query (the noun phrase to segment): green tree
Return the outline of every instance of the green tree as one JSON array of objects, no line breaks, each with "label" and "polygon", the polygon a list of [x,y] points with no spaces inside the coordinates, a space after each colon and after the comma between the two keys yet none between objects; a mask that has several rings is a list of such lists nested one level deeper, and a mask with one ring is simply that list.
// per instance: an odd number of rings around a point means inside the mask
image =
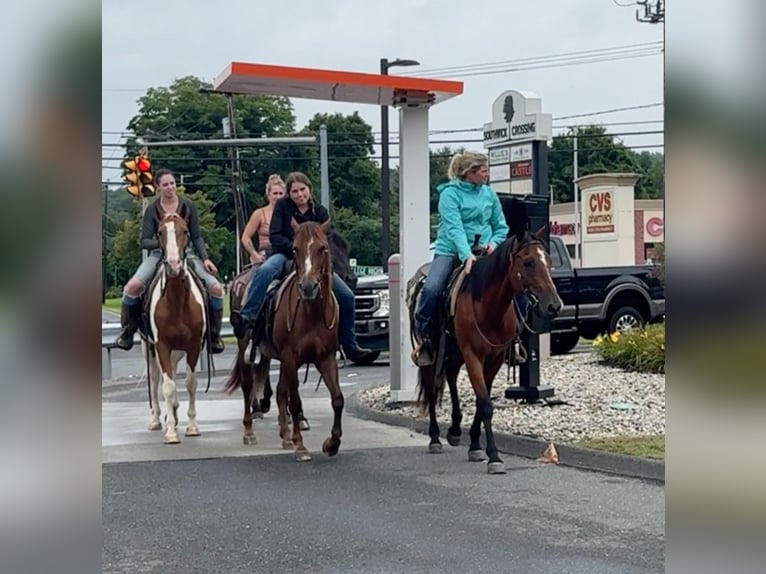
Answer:
[{"label": "green tree", "polygon": [[[374,139],[372,127],[355,111],[352,115],[334,114],[316,114],[303,129],[303,134],[318,135],[322,123],[327,127],[328,147],[328,171],[331,200],[334,207],[347,208],[358,215],[379,217],[380,170],[372,158]],[[319,200],[319,147],[313,146],[306,151],[311,161],[308,175],[315,183],[317,198]]]},{"label": "green tree", "polygon": [[[661,196],[663,181],[658,171],[658,165],[663,167],[663,161],[653,157],[649,154],[644,158],[632,151],[608,132],[605,127],[596,125],[578,127],[578,176],[604,172],[630,172],[642,175],[636,185],[636,198],[655,198]],[[572,180],[573,176],[573,152],[574,132],[571,128],[565,135],[554,137],[548,153],[549,169],[549,185],[554,186],[554,197],[557,202],[573,202]]]},{"label": "green tree", "polygon": [[[222,94],[205,92],[211,85],[192,75],[177,80],[168,87],[151,88],[139,100],[139,113],[129,121],[127,128],[135,135],[127,139],[127,157],[134,155],[139,149],[135,136],[143,137],[147,142],[160,140],[185,139],[211,139],[223,137],[222,119],[228,116],[226,97]],[[190,193],[204,189],[212,202],[218,224],[234,228],[230,150],[221,146],[205,146],[183,147],[149,147],[154,169],[164,167],[173,170]],[[237,138],[293,135],[295,131],[295,120],[292,104],[284,97],[234,95],[232,100]],[[283,159],[288,156],[284,146],[253,146],[240,148],[241,174],[249,211],[261,203],[265,183],[272,172],[282,173],[294,167]]]}]

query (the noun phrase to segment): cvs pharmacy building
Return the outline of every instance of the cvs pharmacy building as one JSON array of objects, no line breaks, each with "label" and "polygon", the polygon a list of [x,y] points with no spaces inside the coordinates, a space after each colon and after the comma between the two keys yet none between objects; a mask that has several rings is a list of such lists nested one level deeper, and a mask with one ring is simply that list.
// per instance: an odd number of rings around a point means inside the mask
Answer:
[{"label": "cvs pharmacy building", "polygon": [[641,264],[653,261],[655,244],[664,242],[664,200],[636,200],[634,186],[639,176],[634,174],[602,173],[580,177],[577,181],[581,197],[580,203],[552,204],[550,210],[550,233],[562,237],[573,261],[585,267]]}]

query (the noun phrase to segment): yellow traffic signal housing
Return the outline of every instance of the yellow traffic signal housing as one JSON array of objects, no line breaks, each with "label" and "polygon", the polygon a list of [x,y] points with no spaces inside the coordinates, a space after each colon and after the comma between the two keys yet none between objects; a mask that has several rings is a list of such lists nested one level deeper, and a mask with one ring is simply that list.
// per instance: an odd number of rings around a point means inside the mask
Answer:
[{"label": "yellow traffic signal housing", "polygon": [[123,179],[127,184],[126,191],[135,197],[140,197],[140,183],[139,179],[140,175],[137,166],[138,162],[138,158],[124,160],[121,164],[123,170]]}]

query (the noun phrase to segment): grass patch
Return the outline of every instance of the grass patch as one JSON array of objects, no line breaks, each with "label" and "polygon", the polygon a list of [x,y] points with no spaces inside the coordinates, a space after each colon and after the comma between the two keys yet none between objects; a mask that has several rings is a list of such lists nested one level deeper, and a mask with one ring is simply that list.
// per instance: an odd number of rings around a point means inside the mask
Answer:
[{"label": "grass patch", "polygon": [[578,446],[593,449],[628,455],[651,459],[664,461],[665,457],[665,435],[655,435],[653,436],[632,436],[601,438],[588,438],[582,439],[575,444]]}]

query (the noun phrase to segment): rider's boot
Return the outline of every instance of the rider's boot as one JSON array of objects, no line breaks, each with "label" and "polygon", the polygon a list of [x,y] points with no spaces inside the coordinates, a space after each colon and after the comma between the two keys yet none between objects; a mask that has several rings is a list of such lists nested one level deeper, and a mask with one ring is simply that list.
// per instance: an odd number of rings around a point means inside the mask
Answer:
[{"label": "rider's boot", "polygon": [[141,305],[138,301],[129,306],[123,301],[121,311],[121,320],[122,330],[115,342],[115,344],[119,349],[128,350],[132,349],[134,343],[133,341],[135,334],[139,327],[141,318]]},{"label": "rider's boot", "polygon": [[209,308],[210,324],[211,350],[211,354],[218,354],[223,352],[225,348],[225,345],[221,338],[221,333],[223,314],[223,309],[215,309]]}]

